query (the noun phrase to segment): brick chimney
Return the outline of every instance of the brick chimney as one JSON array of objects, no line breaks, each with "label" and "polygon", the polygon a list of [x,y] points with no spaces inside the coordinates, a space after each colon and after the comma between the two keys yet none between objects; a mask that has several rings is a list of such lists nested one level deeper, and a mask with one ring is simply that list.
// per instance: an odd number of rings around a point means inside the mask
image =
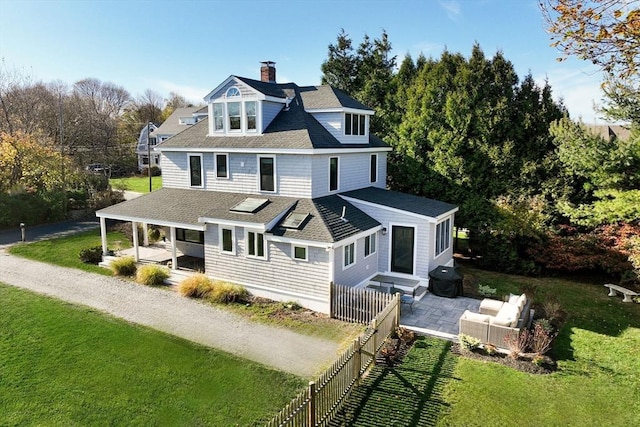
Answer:
[{"label": "brick chimney", "polygon": [[261,74],[261,81],[265,82],[276,83],[276,73],[275,62],[269,61],[262,61],[260,70]]}]

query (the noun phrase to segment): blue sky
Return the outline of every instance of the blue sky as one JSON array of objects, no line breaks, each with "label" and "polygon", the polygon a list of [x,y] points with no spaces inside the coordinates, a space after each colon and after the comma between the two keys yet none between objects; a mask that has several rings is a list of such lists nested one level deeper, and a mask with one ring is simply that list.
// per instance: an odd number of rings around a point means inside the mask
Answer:
[{"label": "blue sky", "polygon": [[7,69],[18,69],[41,81],[61,80],[69,84],[86,77],[93,77],[121,85],[135,97],[149,88],[165,96],[173,90],[192,100],[198,101],[231,74],[259,79],[259,62],[265,60],[276,61],[278,82],[292,81],[300,85],[320,84],[320,66],[327,56],[327,49],[343,27],[357,46],[366,32],[374,39],[385,29],[400,63],[405,54],[439,57],[444,48],[469,56],[474,42],[478,42],[489,58],[499,49],[513,64],[521,79],[530,71],[538,83],[548,79],[557,98],[562,97],[573,118],[581,117],[587,123],[601,122],[592,105],[600,102],[600,73],[589,63],[571,58],[561,63],[555,60],[560,54],[551,47],[536,0],[321,0],[157,1],[125,0],[45,1],[0,0],[0,55]]}]

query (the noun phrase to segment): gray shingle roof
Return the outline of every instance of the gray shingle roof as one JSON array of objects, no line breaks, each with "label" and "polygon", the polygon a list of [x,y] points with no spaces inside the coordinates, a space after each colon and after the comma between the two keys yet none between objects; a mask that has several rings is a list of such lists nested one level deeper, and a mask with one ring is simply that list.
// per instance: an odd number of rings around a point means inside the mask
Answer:
[{"label": "gray shingle roof", "polygon": [[[304,110],[305,107],[297,87],[293,84],[281,85],[288,94],[295,95],[294,99],[290,104],[288,111],[282,110],[264,131],[262,135],[233,137],[225,136],[207,136],[208,130],[207,119],[204,119],[170,139],[158,145],[159,150],[175,148],[183,149],[188,148],[226,149],[230,148],[281,149],[344,148],[344,149],[377,147],[384,148],[389,147],[386,143],[374,135],[370,135],[368,144],[342,144],[311,115]],[[264,84],[274,85],[272,82]]]},{"label": "gray shingle roof", "polygon": [[287,84],[280,84],[260,81],[260,80],[249,79],[244,77],[232,76],[239,80],[256,90],[266,95],[281,98],[287,98],[282,86],[287,86]]},{"label": "gray shingle roof", "polygon": [[457,209],[457,206],[436,200],[403,193],[372,187],[368,187],[361,189],[341,193],[341,195],[380,205],[398,209],[429,217],[435,218],[441,215]]},{"label": "gray shingle roof", "polygon": [[[270,232],[274,235],[304,240],[333,243],[378,226],[380,223],[341,198],[335,195],[314,199],[299,199],[275,196],[267,197],[270,202],[253,214],[233,212],[229,210],[248,197],[259,198],[263,196],[240,193],[217,192],[202,190],[164,188],[150,193],[100,210],[96,213],[99,217],[124,219],[157,224],[180,224],[199,228],[204,225],[198,222],[198,217],[257,224],[267,224],[282,214],[290,212],[309,213],[310,217],[297,231],[280,226],[286,215],[281,220]],[[346,209],[345,213],[346,223],[341,217],[343,205]]]},{"label": "gray shingle roof", "polygon": [[345,93],[328,85],[322,85],[320,86],[312,86],[300,87],[299,91],[305,106],[308,109],[318,109],[341,108],[341,107],[359,109],[373,111],[372,109],[362,104]]},{"label": "gray shingle roof", "polygon": [[197,111],[201,109],[201,107],[185,107],[176,109],[156,130],[151,133],[152,136],[161,135],[174,135],[179,133],[183,131],[187,128],[193,125],[184,125],[179,123],[179,119],[182,117],[190,117]]},{"label": "gray shingle roof", "polygon": [[[300,229],[293,229],[282,227],[282,223],[286,217],[281,220],[277,226],[273,228],[272,234],[289,238],[333,243],[347,238],[364,231],[377,227],[381,224],[348,202],[335,195],[312,199],[298,199],[291,212],[310,214],[310,218],[304,222]],[[346,222],[341,219],[343,206],[345,209]]]}]

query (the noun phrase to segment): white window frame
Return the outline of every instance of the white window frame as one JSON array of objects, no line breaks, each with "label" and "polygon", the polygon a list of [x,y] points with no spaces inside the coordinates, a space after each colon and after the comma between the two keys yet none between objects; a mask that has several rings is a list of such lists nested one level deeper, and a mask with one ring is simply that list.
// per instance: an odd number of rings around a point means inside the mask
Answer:
[{"label": "white window frame", "polygon": [[[364,241],[364,258],[367,258],[373,255],[377,252],[377,232],[369,235],[365,236]],[[368,255],[367,251],[369,251]]]},{"label": "white window frame", "polygon": [[[218,179],[229,179],[230,175],[229,154],[227,153],[214,153],[214,170],[215,178]],[[226,159],[226,176],[218,176],[218,156],[224,156]]]},{"label": "white window frame", "polygon": [[[226,103],[222,102],[212,103],[213,126],[213,131],[216,133],[224,133],[225,131],[225,124],[226,118],[225,120],[226,112]],[[215,109],[216,105],[217,105],[221,106],[222,110],[222,127],[220,128],[216,128],[216,120]]]},{"label": "white window frame", "polygon": [[[235,255],[236,253],[235,226],[225,226],[219,225],[219,252],[222,254]],[[225,251],[224,248],[223,234],[223,230],[231,230],[231,243],[232,251]]]},{"label": "white window frame", "polygon": [[452,236],[451,229],[451,218],[447,218],[442,221],[436,224],[435,231],[435,255],[436,257],[448,250],[451,246],[451,240]]},{"label": "white window frame", "polygon": [[[370,183],[377,183],[378,181],[378,155],[378,153],[371,154],[369,161],[369,179]],[[372,162],[374,158],[375,160],[375,169],[372,168]],[[373,180],[370,178],[374,178]]]},{"label": "white window frame", "polygon": [[[257,100],[248,100],[243,102],[242,111],[243,109],[243,123],[242,127],[246,133],[257,133],[258,129],[258,113],[259,107],[258,109],[259,104]],[[247,106],[246,108],[247,103],[255,103],[255,129],[248,129],[248,120],[249,116],[247,114]]]},{"label": "white window frame", "polygon": [[[309,258],[309,247],[305,245],[303,245],[292,243],[291,246],[291,257],[296,261],[303,261],[307,262]],[[303,258],[297,258],[295,252],[296,248],[301,248],[305,250],[305,257]]]},{"label": "white window frame", "polygon": [[[227,133],[231,133],[234,134],[243,132],[243,110],[244,112],[243,103],[240,97],[239,99],[226,102],[225,124],[227,127]],[[239,108],[239,112],[237,117],[239,118],[239,129],[231,129],[231,117],[229,111],[229,104],[238,104]]]},{"label": "white window frame", "polygon": [[[259,192],[272,194],[273,193],[277,193],[278,188],[277,181],[277,161],[275,155],[265,155],[257,154],[257,187]],[[260,159],[263,158],[273,158],[273,190],[263,190],[261,187],[261,170]]]},{"label": "white window frame", "polygon": [[[328,159],[328,188],[329,192],[339,192],[340,190],[340,156],[330,156]],[[336,160],[337,158],[336,177],[336,188],[334,189],[331,188],[331,160],[335,158]]]},{"label": "white window frame", "polygon": [[[267,259],[267,240],[264,234],[258,231],[254,230],[249,230],[245,228],[244,233],[244,256],[248,258],[259,259]],[[249,234],[254,234],[254,245],[253,249],[254,253],[252,256],[249,252],[250,247],[249,244]],[[262,256],[258,254],[259,245],[258,244],[258,235],[262,236]]]},{"label": "white window frame", "polygon": [[[345,270],[355,265],[357,256],[357,246],[355,241],[350,243],[343,246],[343,250],[342,251],[343,255],[342,260],[342,270]],[[352,252],[350,249],[349,253],[352,254],[352,259],[350,259],[351,263],[347,264],[347,251],[349,247],[353,247],[353,248]]]},{"label": "white window frame", "polygon": [[[227,89],[225,93],[225,98],[228,99],[232,99],[238,97],[239,99],[242,95],[242,94],[240,90],[237,86],[232,86]],[[238,94],[234,95],[229,95],[229,94],[232,90],[236,90]]]},{"label": "white window frame", "polygon": [[[204,188],[205,184],[203,154],[197,153],[199,154],[188,153],[187,158],[188,173],[189,187],[192,188]],[[192,185],[192,181],[191,158],[194,157],[200,157],[200,167],[201,185]]]}]

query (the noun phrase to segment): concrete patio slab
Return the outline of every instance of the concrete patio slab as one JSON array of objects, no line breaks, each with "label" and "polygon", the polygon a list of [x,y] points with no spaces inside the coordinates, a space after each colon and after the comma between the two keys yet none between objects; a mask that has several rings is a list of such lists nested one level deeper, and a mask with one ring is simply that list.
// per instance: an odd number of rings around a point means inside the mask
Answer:
[{"label": "concrete patio slab", "polygon": [[412,307],[412,312],[408,306],[403,305],[402,309],[400,325],[420,333],[457,341],[458,329],[458,320],[465,310],[479,312],[480,300],[464,297],[451,298],[441,297],[429,293],[419,301],[415,301]]}]

